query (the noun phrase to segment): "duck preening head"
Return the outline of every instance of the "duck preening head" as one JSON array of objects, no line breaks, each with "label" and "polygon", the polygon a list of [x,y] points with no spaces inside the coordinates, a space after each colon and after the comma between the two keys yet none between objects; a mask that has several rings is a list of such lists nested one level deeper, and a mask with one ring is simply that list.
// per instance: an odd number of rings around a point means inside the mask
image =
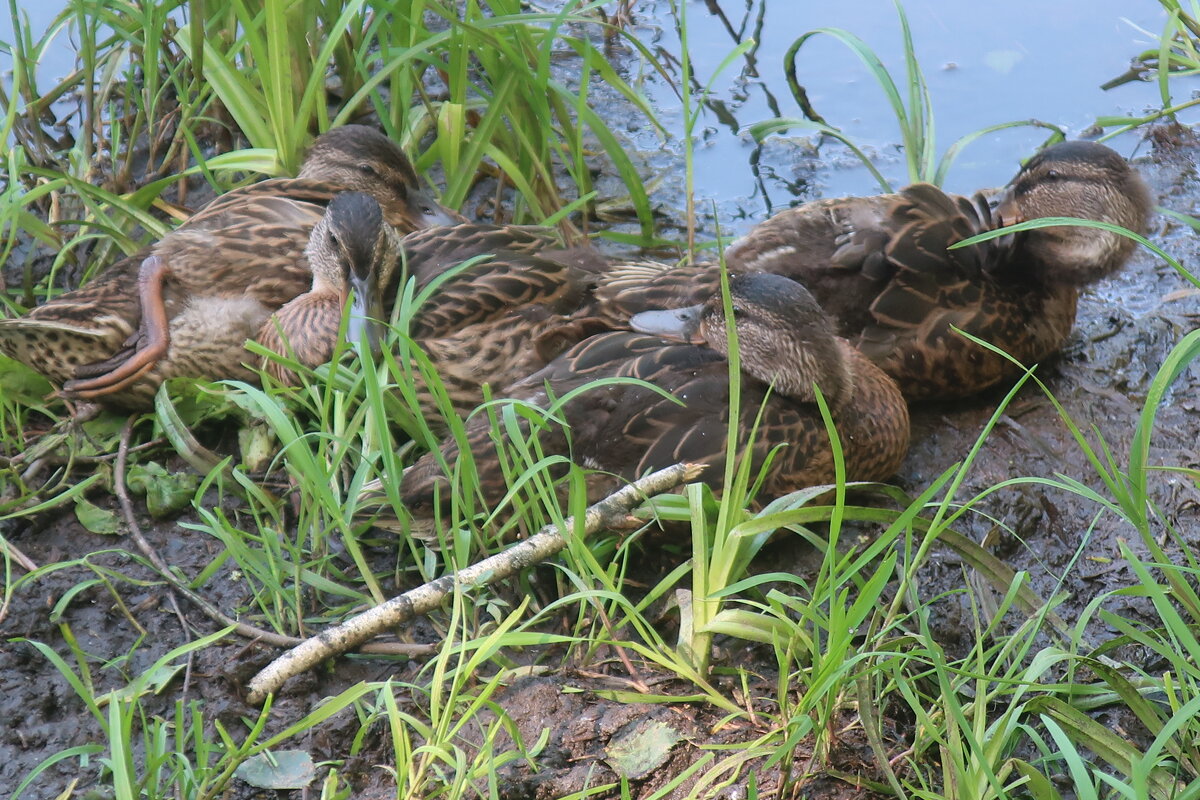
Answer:
[{"label": "duck preening head", "polygon": [[[1029,160],[1008,185],[995,212],[1002,225],[1049,217],[1071,217],[1109,223],[1143,235],[1147,231],[1148,216],[1153,205],[1148,189],[1138,173],[1121,156],[1105,145],[1086,141],[1068,141],[1048,147]],[[1047,280],[1081,286],[1094,282],[1116,271],[1127,261],[1136,243],[1117,232],[1082,226],[1054,226],[1021,233],[1020,259]]]},{"label": "duck preening head", "polygon": [[[399,257],[400,237],[384,219],[380,205],[373,197],[359,192],[346,192],[334,198],[313,230],[305,251],[312,273],[312,289],[282,307],[264,326],[258,338],[262,345],[278,353],[290,352],[305,366],[314,367],[329,360],[335,348],[343,309],[350,302],[346,337],[354,344],[365,338],[372,351],[377,351],[383,336],[385,313],[379,286],[380,275],[391,270]],[[281,364],[268,360],[263,368],[283,382],[295,382],[294,374]]]}]

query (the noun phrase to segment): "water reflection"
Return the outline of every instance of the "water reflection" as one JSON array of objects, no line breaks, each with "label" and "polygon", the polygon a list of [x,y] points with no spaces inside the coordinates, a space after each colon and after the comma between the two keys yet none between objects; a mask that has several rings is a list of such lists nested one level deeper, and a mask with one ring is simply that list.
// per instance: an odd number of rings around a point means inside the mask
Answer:
[{"label": "water reflection", "polygon": [[[917,54],[928,82],[935,115],[938,153],[963,135],[999,122],[1035,118],[1058,125],[1077,137],[1102,116],[1142,114],[1161,106],[1156,83],[1132,82],[1104,92],[1100,85],[1128,70],[1131,58],[1156,43],[1167,17],[1153,0],[1017,0],[996,4],[963,3],[958,0],[910,0],[905,3]],[[811,153],[812,134],[800,130],[756,148],[744,131],[749,124],[774,117],[802,116],[783,74],[787,48],[806,31],[828,27],[850,30],[874,49],[905,93],[902,36],[893,0],[856,0],[852,3],[798,3],[793,0],[684,0],[696,88],[713,81],[696,153],[698,193],[716,200],[723,223],[742,227],[778,208],[817,196],[877,192],[877,182],[838,144],[824,141]],[[897,124],[879,85],[850,50],[831,36],[819,35],[804,45],[796,61],[797,76],[818,112],[872,153],[886,178],[901,185],[907,181]],[[947,188],[964,192],[1001,183],[1046,135],[1037,129],[1021,128],[986,137],[968,147],[948,175]],[[635,31],[669,54],[680,51],[670,0],[644,0],[634,6]],[[672,108],[679,102],[664,81],[650,79],[645,88],[657,108]],[[738,43],[753,39],[755,45],[714,81],[713,73]],[[1170,81],[1177,100],[1187,99],[1199,84],[1194,78]],[[1111,143],[1126,155],[1134,154],[1140,138],[1136,133]],[[683,122],[677,115],[668,123],[681,132]]]},{"label": "water reflection", "polygon": [[[75,65],[76,46],[69,36],[69,31],[64,27],[51,39],[51,43],[42,51],[36,70],[39,86],[51,86],[72,72]],[[18,3],[15,7],[18,20],[25,31],[31,32],[35,40],[40,39],[63,9],[65,2],[41,2],[37,3]],[[5,45],[5,52],[0,53],[0,71],[7,77],[12,71],[12,60],[7,48],[15,41],[13,20],[7,5],[0,13],[0,42]]]},{"label": "water reflection", "polygon": [[[1018,0],[989,4],[943,0],[907,0],[905,6],[935,110],[939,153],[964,134],[1004,121],[1038,117],[1079,135],[1100,116],[1142,114],[1161,105],[1156,84],[1135,81],[1104,92],[1100,84],[1127,71],[1131,57],[1155,44],[1166,17],[1155,0]],[[837,3],[790,0],[674,0],[687,11],[695,90],[712,85],[697,133],[696,162],[699,196],[716,204],[716,216],[735,233],[779,208],[814,197],[878,191],[874,179],[845,148],[798,130],[756,146],[744,130],[753,122],[802,114],[785,80],[784,56],[789,46],[804,32],[825,27],[847,29],[868,43],[900,82],[904,66],[899,20],[892,0],[857,0]],[[796,59],[797,75],[817,112],[865,147],[888,179],[900,185],[908,181],[895,120],[879,86],[848,48],[830,36],[814,36]],[[960,193],[1001,183],[1045,136],[1034,129],[1016,129],[971,144],[956,162],[945,185]],[[635,33],[653,47],[678,81],[680,45],[671,0],[634,0],[629,11]],[[649,70],[640,71],[631,50],[626,66],[631,76],[644,75],[641,84],[673,136],[684,130],[676,87]],[[74,43],[64,27],[44,52],[38,68],[40,86],[51,86],[74,67]],[[678,158],[664,154],[652,158],[648,169],[668,173],[659,194],[668,206],[682,207]],[[57,3],[26,3],[18,10],[38,37],[55,18]],[[644,152],[661,147],[653,131],[631,119],[633,143]],[[1196,79],[1173,79],[1170,84],[1177,97],[1190,95],[1199,84]],[[754,43],[714,80],[714,74],[736,45]],[[0,12],[0,41],[12,42],[12,20]],[[1136,152],[1137,134],[1114,143],[1126,156]],[[11,58],[0,52],[0,71],[11,69]],[[678,156],[679,140],[669,143]],[[613,116],[626,112],[618,103]]]}]

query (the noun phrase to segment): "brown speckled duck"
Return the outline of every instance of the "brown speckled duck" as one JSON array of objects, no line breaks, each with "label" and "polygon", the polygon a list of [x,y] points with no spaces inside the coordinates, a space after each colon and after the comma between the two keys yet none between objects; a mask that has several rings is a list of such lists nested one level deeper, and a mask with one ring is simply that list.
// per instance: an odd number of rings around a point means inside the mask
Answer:
[{"label": "brown speckled duck", "polygon": [[[374,197],[358,192],[347,192],[334,197],[311,233],[305,252],[312,275],[310,289],[282,306],[263,326],[256,338],[259,343],[276,353],[283,354],[310,368],[329,361],[336,347],[344,308],[348,301],[352,302],[346,336],[352,342],[357,342],[365,332],[371,345],[378,345],[381,333],[376,323],[386,319],[378,281],[396,267],[401,247],[400,238],[393,227],[384,221],[382,210]],[[261,367],[281,383],[290,384],[297,382],[297,376],[281,362],[267,358]]]},{"label": "brown speckled duck", "polygon": [[[973,199],[950,195],[929,184],[916,184],[892,195],[815,201],[775,215],[728,248],[726,258],[730,272],[771,272],[800,280],[837,322],[838,330],[894,378],[908,400],[961,397],[979,392],[1017,374],[1013,365],[953,332],[952,326],[996,345],[1027,365],[1037,363],[1060,349],[1073,326],[1080,290],[1120,269],[1130,257],[1135,243],[1115,233],[1081,226],[1059,226],[1023,232],[956,251],[946,247],[978,233],[1025,220],[1062,216],[1104,221],[1144,234],[1152,201],[1140,176],[1116,153],[1102,144],[1073,140],[1048,147],[1029,161],[1009,184],[994,213],[980,194]],[[688,304],[718,284],[716,267],[700,266],[663,271],[642,267],[617,268],[598,290],[598,315],[613,325],[646,307]]]},{"label": "brown speckled duck", "polygon": [[[576,311],[597,274],[607,268],[607,262],[587,246],[564,247],[553,229],[538,226],[462,224],[426,228],[407,235],[402,242],[408,274],[414,276],[418,289],[424,287],[449,270],[475,258],[478,262],[440,283],[435,294],[410,321],[410,335],[417,340],[428,341],[453,334],[474,323],[495,322],[535,306],[560,314]],[[384,296],[396,296],[396,281],[390,281]]]},{"label": "brown speckled duck", "polygon": [[[393,234],[371,197],[349,193],[335,198],[314,230],[308,246],[308,258],[313,267],[312,289],[286,305],[264,326],[257,341],[277,353],[288,354],[309,368],[328,361],[334,350],[347,295],[355,297],[347,333],[353,341],[361,336],[359,321],[388,319],[404,273],[413,276],[418,291],[439,280],[432,293],[410,318],[408,332],[435,367],[458,414],[466,415],[482,401],[484,383],[499,389],[538,369],[582,335],[566,315],[578,308],[600,262],[591,250],[562,248],[551,230],[532,226],[494,226],[468,223],[427,228],[400,238]],[[439,428],[429,389],[419,381],[416,390],[428,421]],[[296,377],[280,362],[270,359],[263,366],[283,383],[295,383]],[[381,327],[367,326],[368,340],[379,342]]]},{"label": "brown speckled duck", "polygon": [[146,408],[161,380],[178,375],[212,379],[235,378],[254,380],[242,344],[257,334],[272,312],[311,287],[312,275],[304,255],[309,236],[333,197],[348,190],[367,192],[379,205],[387,223],[402,231],[457,220],[421,189],[412,165],[396,145],[376,130],[358,125],[334,129],[316,139],[297,178],[269,179],[222,195],[147,250],[119,262],[83,288],[61,295],[19,319],[0,321],[0,348],[62,385],[62,395],[127,408]]},{"label": "brown speckled duck", "polygon": [[[604,378],[636,378],[659,387],[679,403],[643,385],[612,383],[588,390],[570,399],[559,412],[570,427],[570,441],[556,425],[540,434],[544,453],[569,455],[575,462],[596,470],[589,479],[589,496],[605,495],[615,483],[682,460],[709,464],[703,479],[715,484],[721,480],[728,421],[729,384],[724,306],[719,294],[700,305],[674,311],[645,312],[633,317],[634,332],[610,332],[593,336],[569,349],[540,371],[513,385],[504,395],[547,407],[552,396],[561,397],[585,384]],[[831,322],[804,287],[780,275],[756,274],[732,277],[730,287],[742,368],[740,432],[746,440],[759,408],[766,402],[752,450],[756,468],[774,447],[785,445],[772,461],[762,491],[776,497],[797,488],[833,482],[834,468],[827,433],[815,401],[814,382],[826,398],[842,439],[848,480],[882,480],[896,472],[910,441],[907,407],[894,382],[835,333]],[[483,492],[492,503],[504,495],[504,481],[486,417],[471,419],[467,433]],[[402,477],[401,494],[413,515],[429,515],[437,487],[445,482],[436,452],[421,457]],[[441,457],[453,465],[458,446],[450,439],[441,447]]]}]

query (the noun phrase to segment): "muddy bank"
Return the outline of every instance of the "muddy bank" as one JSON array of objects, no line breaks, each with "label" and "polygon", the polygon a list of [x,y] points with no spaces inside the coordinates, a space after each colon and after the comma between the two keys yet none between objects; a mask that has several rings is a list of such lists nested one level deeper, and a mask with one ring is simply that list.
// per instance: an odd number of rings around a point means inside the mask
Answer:
[{"label": "muddy bank", "polygon": [[[1099,454],[1106,443],[1121,470],[1127,467],[1133,434],[1151,382],[1169,352],[1184,335],[1200,325],[1200,290],[1192,289],[1171,266],[1142,249],[1123,273],[1105,282],[1082,298],[1074,334],[1059,358],[1039,368],[1036,373]],[[958,530],[985,544],[1015,570],[1028,571],[1033,587],[1044,600],[1065,593],[1057,613],[1073,621],[1095,597],[1137,583],[1118,546],[1122,542],[1140,557],[1148,557],[1136,531],[1124,519],[1073,493],[1045,486],[1025,485],[1000,490],[978,504],[978,513],[965,515]],[[1052,402],[1035,385],[1026,385],[1001,417],[956,496],[963,503],[1004,480],[1017,477],[1072,478],[1105,496],[1109,494]],[[945,469],[964,457],[1003,396],[1000,392],[959,405],[916,409],[913,415],[913,444],[899,482],[914,495]],[[1196,467],[1200,437],[1200,370],[1194,365],[1179,377],[1158,411],[1148,462],[1152,466]],[[1160,206],[1194,214],[1200,192],[1196,179],[1196,145],[1157,149],[1153,156],[1136,162],[1155,190]],[[1150,499],[1190,547],[1200,542],[1200,492],[1192,481],[1166,470],[1150,474]],[[1199,262],[1200,242],[1190,229],[1159,215],[1149,238],[1194,272]],[[952,591],[963,586],[963,566],[944,554],[929,565],[926,592]],[[1125,598],[1114,598],[1109,609],[1142,622],[1136,604]],[[1089,632],[1095,644],[1111,635],[1093,618]],[[962,629],[953,613],[943,634],[949,640]],[[1179,552],[1167,541],[1167,554]],[[1153,531],[1165,541],[1166,530]]]},{"label": "muddy bank", "polygon": [[[65,637],[69,632],[88,655],[97,693],[122,686],[171,649],[218,629],[183,600],[177,605],[140,561],[126,535],[103,537],[82,530],[71,513],[6,523],[4,534],[37,564],[69,564],[17,589],[0,628],[0,717],[10,721],[0,732],[0,787],[10,788],[54,753],[104,742],[98,723],[56,669],[25,639],[45,643],[74,665]],[[719,745],[749,741],[764,731],[751,725],[720,726],[717,712],[703,705],[643,705],[604,699],[612,690],[688,694],[689,687],[640,665],[633,676],[609,653],[588,663],[556,667],[535,677],[513,678],[496,699],[526,744],[546,737],[546,745],[532,761],[515,759],[504,766],[499,778],[503,796],[548,798],[620,780],[619,744],[651,731],[675,740],[646,774],[630,778],[635,798],[662,788]],[[1095,446],[1101,436],[1122,464],[1151,378],[1173,345],[1200,322],[1200,295],[1189,290],[1169,266],[1141,252],[1126,272],[1084,297],[1075,334],[1063,355],[1036,373]],[[1126,522],[1072,493],[1036,484],[997,490],[956,526],[1016,569],[1028,571],[1031,585],[1042,597],[1063,596],[1055,610],[1071,624],[1096,596],[1133,584],[1134,575],[1117,548],[1122,540],[1140,554],[1143,546]],[[1063,474],[1104,491],[1053,404],[1031,384],[1020,392],[980,451],[956,498],[964,502],[1007,478]],[[245,680],[279,651],[274,648],[232,637],[193,655],[161,694],[142,700],[149,711],[170,719],[176,703],[200,702],[210,736],[214,722],[238,732],[256,712],[241,700]],[[960,403],[920,408],[913,415],[914,444],[897,482],[913,494],[968,452],[1003,395],[998,393]],[[269,729],[278,731],[326,697],[365,679],[421,683],[418,662],[354,658],[291,682],[277,704]],[[340,768],[364,797],[387,796],[389,781],[372,765],[390,763],[392,756],[386,728],[376,723],[353,758],[348,755],[359,726],[353,715],[343,713],[300,744],[318,761],[348,759]],[[999,591],[970,578],[969,569],[949,551],[937,550],[923,573],[922,597],[942,596],[935,633],[951,653],[968,647],[973,627],[971,594],[995,600]],[[1160,409],[1150,457],[1153,464],[1196,467],[1200,425],[1200,376],[1194,368],[1183,374]],[[1164,206],[1187,211],[1198,206],[1194,145],[1159,152],[1139,164]],[[219,542],[181,527],[193,514],[169,523],[141,520],[154,547],[185,575],[195,576],[221,552]],[[1194,484],[1167,471],[1152,475],[1153,499],[1189,545],[1200,545],[1200,496]],[[92,787],[96,770],[70,758],[45,769],[26,797],[53,796],[76,780],[78,789]],[[249,591],[227,566],[202,587],[203,593],[227,611],[247,607]],[[1198,241],[1189,231],[1159,218],[1152,237],[1185,264],[1197,264]],[[847,775],[868,773],[872,755],[851,727],[833,764]],[[727,642],[721,656],[729,664],[749,665],[769,684],[774,666],[757,651]],[[785,540],[772,546],[771,559],[791,559],[794,571],[804,575],[812,552]],[[806,786],[809,797],[847,797],[852,787],[842,780],[820,777]],[[661,574],[674,566],[674,548],[646,547],[647,569]],[[1134,598],[1113,598],[1105,608],[1136,621],[1152,619]],[[1096,644],[1112,635],[1093,617],[1086,634]],[[401,708],[421,714],[417,696],[400,689]],[[733,785],[744,788],[756,762],[742,764]],[[778,770],[755,775],[761,791],[780,779]],[[432,627],[417,626],[417,640],[436,641]],[[802,770],[809,754],[797,751],[791,765]],[[686,779],[668,796],[682,796],[693,785]],[[617,788],[597,796],[619,796]]]}]

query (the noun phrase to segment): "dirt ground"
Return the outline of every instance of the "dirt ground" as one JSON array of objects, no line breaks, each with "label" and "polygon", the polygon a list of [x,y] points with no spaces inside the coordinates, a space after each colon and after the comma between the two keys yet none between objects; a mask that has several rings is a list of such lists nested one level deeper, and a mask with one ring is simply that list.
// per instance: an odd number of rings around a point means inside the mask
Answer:
[{"label": "dirt ground", "polygon": [[[1187,284],[1169,264],[1141,250],[1124,272],[1083,296],[1073,337],[1058,359],[1036,372],[1079,428],[1089,432],[1088,439],[1098,451],[1101,436],[1122,466],[1128,463],[1131,439],[1150,384],[1165,357],[1184,335],[1200,326],[1200,291]],[[959,530],[991,545],[993,553],[1015,569],[1027,571],[1038,595],[1047,599],[1064,590],[1067,594],[1059,613],[1074,619],[1094,597],[1135,581],[1117,546],[1121,541],[1142,559],[1147,555],[1136,531],[1121,519],[1066,491],[1028,485],[1007,489],[987,499],[980,509],[1005,523],[1007,531],[983,515],[968,515]],[[957,495],[962,502],[1006,478],[1026,476],[1075,478],[1104,495],[1108,494],[1049,399],[1036,386],[1026,385],[1006,412]],[[913,416],[913,444],[898,482],[914,494],[946,468],[963,457],[1003,395],[999,393],[956,406],[919,409]],[[1148,464],[1195,468],[1200,461],[1200,391],[1200,371],[1194,365],[1178,378],[1159,410]],[[1169,140],[1137,165],[1156,191],[1160,206],[1195,215],[1197,206],[1196,145]],[[1151,499],[1190,547],[1200,543],[1200,492],[1193,482],[1169,472],[1157,472],[1150,478]],[[1195,274],[1200,241],[1191,229],[1159,215],[1148,237]],[[929,592],[962,584],[962,565],[948,555],[933,560],[928,571]],[[948,641],[959,626],[955,613],[940,615]],[[1111,607],[1119,613],[1137,615],[1136,609]],[[1094,627],[1091,634],[1102,641],[1108,634]]]},{"label": "dirt ground", "polygon": [[[97,694],[141,672],[169,650],[217,628],[182,599],[178,605],[132,553],[127,535],[103,537],[83,530],[68,512],[0,523],[0,532],[39,565],[83,559],[17,591],[0,625],[0,760],[0,793],[6,795],[43,760],[63,750],[99,741],[99,725],[57,670],[27,640],[46,643],[71,663],[64,626],[90,656]],[[718,723],[721,715],[708,707],[629,704],[602,699],[596,691],[632,686],[614,658],[598,658],[589,664],[513,680],[497,699],[527,743],[551,731],[535,766],[516,760],[500,769],[501,796],[549,798],[617,780],[609,749],[649,724],[673,731],[680,741],[649,773],[630,781],[634,798],[659,789],[702,756],[701,746],[754,739],[762,730]],[[1078,425],[1097,430],[1122,462],[1150,380],[1172,346],[1200,322],[1200,298],[1164,263],[1144,252],[1122,273],[1082,300],[1075,336],[1061,358],[1037,371]],[[1119,539],[1140,552],[1138,537],[1124,522],[1070,493],[1029,485],[990,495],[958,527],[1017,570],[1028,570],[1032,587],[1043,597],[1065,593],[1057,612],[1071,622],[1094,597],[1132,583],[1134,576],[1117,549]],[[1035,386],[1025,386],[983,448],[957,496],[962,501],[1009,477],[1065,475],[1096,487],[1097,479],[1050,402]],[[165,715],[176,701],[202,699],[207,717],[239,732],[255,711],[242,701],[245,681],[278,653],[271,647],[231,637],[189,658],[186,670],[146,706]],[[914,495],[969,450],[1002,394],[946,406],[919,408],[913,414],[913,446],[897,483]],[[277,703],[273,730],[303,715],[319,700],[361,680],[414,679],[421,664],[382,659],[341,659],[335,669],[313,673],[291,683]],[[1159,412],[1151,463],[1200,467],[1200,376],[1194,368],[1181,376]],[[924,596],[948,592],[936,631],[950,651],[965,645],[971,629],[965,581],[976,592],[994,591],[965,580],[966,566],[949,551],[938,551],[924,572]],[[1197,204],[1196,145],[1166,143],[1139,165],[1166,207],[1195,214]],[[193,576],[218,553],[220,543],[182,528],[190,513],[164,524],[142,519],[147,537],[169,563]],[[1189,544],[1200,545],[1200,493],[1195,485],[1169,473],[1155,473],[1153,498]],[[386,730],[376,725],[360,753],[340,768],[356,787],[357,798],[391,797],[383,772],[372,765],[391,760]],[[358,722],[345,713],[296,746],[309,750],[317,761],[344,759]],[[69,758],[45,769],[25,797],[54,797],[76,779],[87,789],[98,769]],[[1187,266],[1197,267],[1198,239],[1187,229],[1160,217],[1151,236]],[[835,746],[834,763],[844,775],[861,774],[873,760],[865,742],[849,734]],[[208,598],[227,611],[246,603],[244,586],[226,569],[203,588]],[[803,788],[810,798],[866,797],[846,781],[823,776]],[[100,581],[70,598],[59,620],[54,610],[68,590],[107,571],[124,577],[114,582],[124,607]],[[768,681],[772,669],[751,650],[731,645],[721,655],[732,663],[753,663]],[[648,670],[637,676],[657,693],[690,693],[691,688]],[[771,559],[792,559],[795,571],[806,570],[805,548],[785,542],[772,546]],[[1112,607],[1124,616],[1139,616],[1136,600],[1121,598]],[[757,775],[762,791],[780,778],[777,769]],[[744,791],[751,763],[729,791]],[[1098,643],[1109,635],[1094,623],[1088,634]],[[685,780],[671,796],[682,795],[693,785]],[[794,764],[800,769],[808,754],[797,752]]]}]

